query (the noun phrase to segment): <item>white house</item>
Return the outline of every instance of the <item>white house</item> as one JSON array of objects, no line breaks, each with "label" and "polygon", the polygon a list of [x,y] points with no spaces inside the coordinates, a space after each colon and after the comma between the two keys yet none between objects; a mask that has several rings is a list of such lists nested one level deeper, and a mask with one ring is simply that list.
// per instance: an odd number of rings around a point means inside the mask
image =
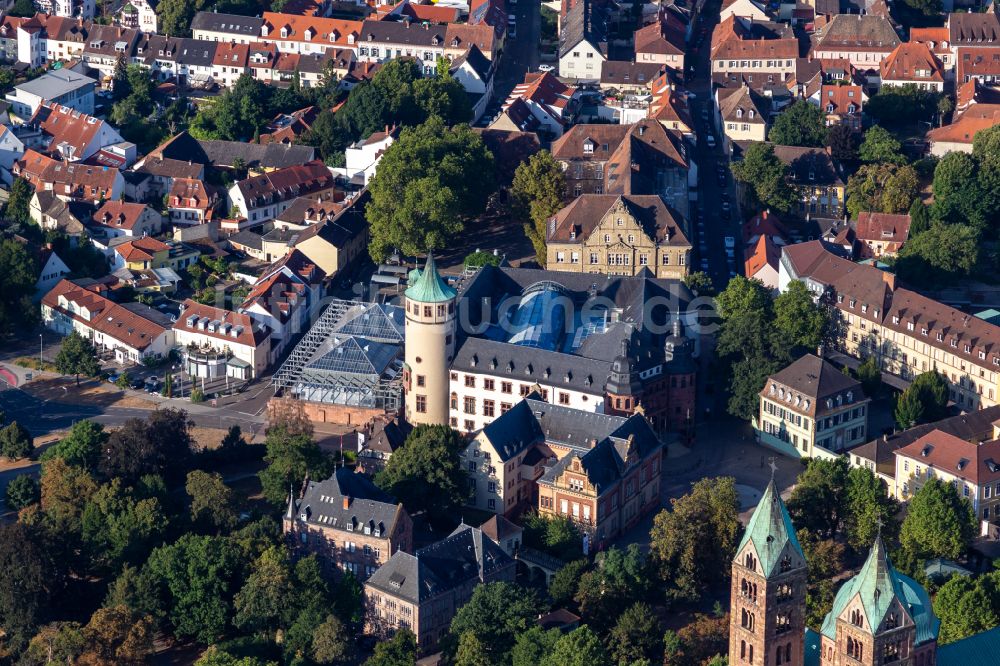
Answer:
[{"label": "white house", "polygon": [[122,7],[118,15],[120,24],[125,27],[137,29],[145,33],[157,33],[158,21],[155,9],[155,4],[148,1],[150,0],[127,0]]},{"label": "white house", "polygon": [[605,19],[598,15],[601,11],[589,0],[580,0],[563,17],[560,25],[559,70],[559,77],[590,81],[599,81],[601,77],[602,63],[607,60],[607,37],[604,33],[606,23]]},{"label": "white house", "polygon": [[70,107],[51,102],[47,102],[40,105],[29,121],[28,128],[38,131],[38,139],[29,142],[29,147],[59,157],[68,162],[85,161],[106,146],[124,143],[124,139],[114,127],[104,121],[76,110]]},{"label": "white house", "polygon": [[10,171],[14,164],[24,153],[25,147],[22,141],[6,126],[0,125],[0,168],[2,168],[0,175],[7,184],[12,183]]},{"label": "white house", "polygon": [[45,247],[40,253],[39,260],[40,270],[38,279],[35,286],[35,300],[38,301],[53,288],[56,284],[70,273],[70,269],[51,247]]},{"label": "white house", "polygon": [[356,142],[345,149],[345,166],[333,169],[334,173],[356,187],[366,187],[375,173],[378,163],[385,152],[394,142],[398,134],[398,129],[387,129],[387,131],[376,132],[364,140]]},{"label": "white house", "polygon": [[94,110],[94,95],[96,80],[65,68],[50,71],[37,78],[15,86],[14,91],[6,95],[6,99],[12,104],[12,113],[24,119],[30,118],[43,102],[51,102],[68,107],[86,114],[92,114]]},{"label": "white house", "polygon": [[181,349],[185,362],[186,371],[194,377],[212,378],[226,376],[238,379],[250,379],[261,375],[267,369],[270,358],[270,331],[254,321],[249,315],[204,305],[187,298],[181,306],[180,315],[173,326],[175,344]]},{"label": "white house", "polygon": [[43,296],[41,308],[43,321],[48,328],[65,336],[75,331],[92,342],[100,350],[112,352],[120,364],[137,363],[148,357],[158,358],[166,355],[173,345],[173,335],[168,317],[140,303],[117,304],[92,290],[80,286],[69,280],[62,279],[47,293]]},{"label": "white house", "polygon": [[450,71],[453,77],[461,83],[473,102],[473,123],[480,119],[493,94],[494,62],[485,56],[474,43],[463,55],[452,61]]},{"label": "white house", "polygon": [[238,208],[241,214],[248,222],[248,226],[262,224],[271,220],[283,211],[297,198],[331,189],[334,185],[334,176],[329,167],[319,161],[312,161],[304,164],[290,166],[247,178],[236,183],[229,189],[228,194],[230,206]]}]

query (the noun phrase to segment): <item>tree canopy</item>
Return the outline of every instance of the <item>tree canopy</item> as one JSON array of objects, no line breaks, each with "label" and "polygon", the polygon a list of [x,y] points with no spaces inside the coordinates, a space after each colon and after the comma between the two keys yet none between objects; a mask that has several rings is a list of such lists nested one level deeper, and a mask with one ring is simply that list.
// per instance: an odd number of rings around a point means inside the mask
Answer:
[{"label": "tree canopy", "polygon": [[[39,320],[39,308],[32,300],[38,275],[37,262],[24,244],[12,239],[3,239],[0,243],[0,264],[5,268],[0,273],[0,335],[10,335],[18,331],[30,330]],[[15,179],[15,188],[18,184],[22,179]],[[10,214],[10,205],[6,213]],[[27,214],[25,205],[25,219]]]},{"label": "tree canopy", "polygon": [[945,377],[935,371],[929,371],[917,376],[903,393],[897,402],[895,413],[897,423],[902,430],[923,423],[934,422],[945,417],[947,413],[948,393],[948,386]]},{"label": "tree canopy", "polygon": [[411,513],[426,511],[429,519],[436,522],[448,518],[467,496],[466,475],[459,462],[459,454],[464,445],[461,435],[447,426],[429,425],[419,425],[411,431],[402,447],[393,453],[383,470],[377,474],[375,481],[382,488],[402,502]]},{"label": "tree canopy", "polygon": [[779,212],[790,212],[798,202],[798,194],[795,187],[788,181],[789,169],[775,154],[773,146],[762,143],[752,143],[746,151],[742,160],[731,165],[731,170],[735,179],[745,185],[748,191],[761,205]]},{"label": "tree canopy", "polygon": [[976,533],[976,522],[971,503],[951,484],[936,478],[928,478],[913,495],[908,504],[908,510],[900,531],[900,542],[903,549],[917,562],[936,557],[955,559],[963,554]]},{"label": "tree canopy", "polygon": [[538,262],[544,267],[546,260],[546,221],[561,208],[566,192],[565,175],[561,166],[547,150],[542,150],[517,166],[510,192],[513,213],[519,218],[529,220],[524,223],[525,233],[533,245]]},{"label": "tree canopy", "polygon": [[874,125],[865,132],[863,141],[858,150],[858,155],[862,161],[870,163],[880,163],[905,164],[906,159],[902,152],[902,143],[881,125]]},{"label": "tree canopy", "polygon": [[380,261],[394,248],[399,248],[406,254],[413,255],[447,247],[464,228],[466,222],[484,210],[487,199],[492,191],[494,159],[478,135],[465,125],[448,128],[440,118],[432,117],[422,125],[402,130],[399,139],[386,151],[370,184],[371,200],[365,212],[370,224],[369,252],[374,260]]},{"label": "tree canopy", "polygon": [[846,191],[848,212],[855,218],[862,212],[902,213],[908,210],[919,191],[919,178],[912,166],[899,166],[889,163],[865,164],[848,179]]},{"label": "tree canopy", "polygon": [[490,663],[503,663],[509,660],[509,656],[518,635],[533,625],[540,606],[532,592],[514,584],[503,582],[495,582],[476,586],[469,601],[457,611],[451,623],[450,634],[455,644],[466,633],[473,635]]},{"label": "tree canopy", "polygon": [[768,135],[768,140],[775,144],[792,146],[813,147],[822,147],[827,139],[827,129],[825,125],[825,114],[820,107],[805,100],[800,99],[782,112],[775,121]]},{"label": "tree canopy", "polygon": [[55,360],[55,364],[60,373],[67,375],[74,375],[77,385],[81,374],[89,377],[96,376],[100,371],[100,366],[95,348],[92,342],[82,336],[75,330],[63,338],[61,346]]}]

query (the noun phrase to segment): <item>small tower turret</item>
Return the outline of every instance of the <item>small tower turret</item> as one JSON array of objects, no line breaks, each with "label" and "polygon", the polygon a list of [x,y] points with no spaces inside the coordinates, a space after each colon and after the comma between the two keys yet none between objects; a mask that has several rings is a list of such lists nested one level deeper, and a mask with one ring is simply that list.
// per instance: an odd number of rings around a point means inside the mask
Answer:
[{"label": "small tower turret", "polygon": [[405,311],[405,357],[404,376],[405,412],[407,420],[414,425],[425,424],[448,425],[449,404],[448,400],[449,380],[449,368],[454,355],[457,292],[440,277],[432,253],[428,257],[424,268],[411,271],[404,299]]}]

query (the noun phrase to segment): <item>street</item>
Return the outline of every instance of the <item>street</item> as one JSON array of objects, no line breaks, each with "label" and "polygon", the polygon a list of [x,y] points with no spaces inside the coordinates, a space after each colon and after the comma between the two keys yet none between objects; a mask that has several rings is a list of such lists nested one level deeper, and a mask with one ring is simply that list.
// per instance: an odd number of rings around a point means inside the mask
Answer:
[{"label": "street", "polygon": [[[721,137],[713,134],[715,130],[708,118],[714,118],[712,95],[710,53],[711,36],[719,17],[719,0],[709,0],[695,19],[695,26],[686,61],[686,87],[694,95],[689,98],[690,112],[697,130],[697,144],[693,155],[698,168],[698,190],[697,215],[692,214],[692,244],[696,246],[696,266],[711,276],[717,290],[723,289],[733,273],[742,274],[744,258],[740,229],[740,219],[736,204],[732,177],[728,168],[728,156],[723,154]],[[729,236],[734,238],[733,259],[728,258],[724,239]],[[731,220],[723,219],[723,202],[729,202]],[[718,179],[718,170],[720,166],[726,171],[724,185]],[[707,136],[714,135],[715,147],[708,146]],[[702,259],[707,259],[707,269],[702,267]]]},{"label": "street", "polygon": [[501,106],[515,86],[523,81],[526,73],[530,71],[536,71],[539,64],[539,49],[541,25],[540,5],[532,0],[522,0],[516,4],[508,3],[508,13],[516,16],[516,36],[512,38],[508,37],[501,54],[497,71],[494,80],[493,99],[486,110],[480,122],[488,124],[499,113]]}]

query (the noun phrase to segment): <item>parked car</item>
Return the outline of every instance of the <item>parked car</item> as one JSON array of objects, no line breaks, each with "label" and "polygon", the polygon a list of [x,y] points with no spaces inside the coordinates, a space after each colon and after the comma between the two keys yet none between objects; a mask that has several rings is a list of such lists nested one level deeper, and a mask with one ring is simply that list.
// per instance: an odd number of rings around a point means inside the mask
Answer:
[{"label": "parked car", "polygon": [[545,73],[552,72],[556,69],[554,66],[547,64],[543,64],[538,66],[538,71]]},{"label": "parked car", "polygon": [[706,142],[709,148],[713,148],[716,146],[716,142],[714,137],[712,134],[708,134],[706,138]]},{"label": "parked car", "polygon": [[108,383],[114,384],[118,381],[120,376],[119,373],[111,372],[113,373],[108,374],[107,379]]},{"label": "parked car", "polygon": [[161,382],[158,377],[152,376],[145,379],[144,383],[144,387],[147,392],[152,393],[158,393],[161,387]]},{"label": "parked car", "polygon": [[735,248],[735,238],[732,236],[726,236],[724,239],[724,243],[726,248]]},{"label": "parked car", "polygon": [[731,205],[729,201],[723,200],[720,206],[722,211],[728,213],[731,209]]},{"label": "parked car", "polygon": [[508,14],[508,21],[511,25],[512,24],[516,23],[516,15],[512,14]]}]

